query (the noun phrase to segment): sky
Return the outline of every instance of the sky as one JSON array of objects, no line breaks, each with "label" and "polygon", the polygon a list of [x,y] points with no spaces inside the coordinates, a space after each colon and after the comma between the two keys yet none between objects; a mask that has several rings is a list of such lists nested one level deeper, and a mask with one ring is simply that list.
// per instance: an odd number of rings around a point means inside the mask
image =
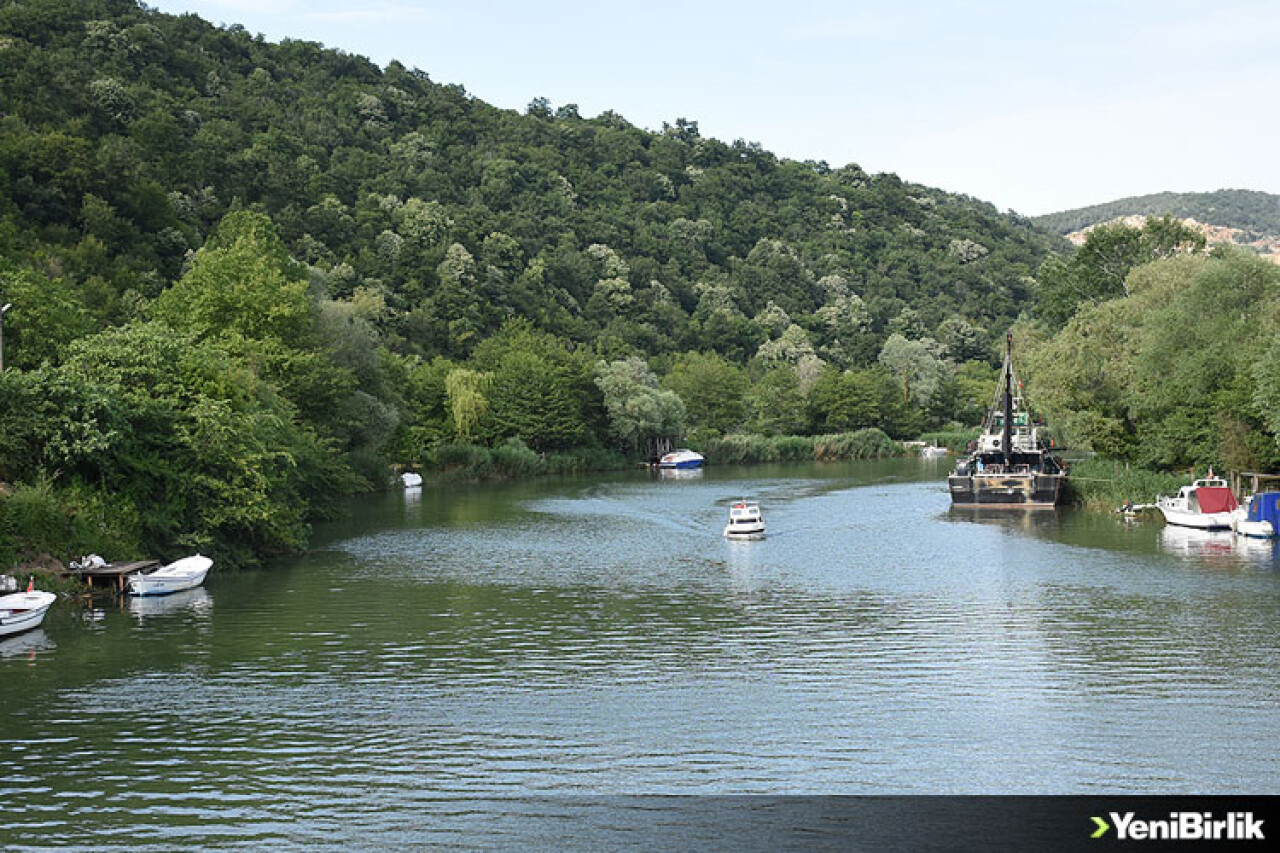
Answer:
[{"label": "sky", "polygon": [[540,96],[556,107],[573,103],[586,118],[612,109],[637,126],[656,130],[681,118],[697,122],[703,137],[755,142],[782,158],[849,164],[988,201],[1003,209],[1034,216],[1160,191],[1195,192],[1232,188],[1280,192],[1280,4],[1271,0],[1015,0],[974,0],[808,0],[723,2],[519,0],[149,0],[148,6],[172,14],[191,12],[216,25],[238,24],[270,41],[302,39],[367,57],[383,67],[394,59],[496,106],[521,111]]}]

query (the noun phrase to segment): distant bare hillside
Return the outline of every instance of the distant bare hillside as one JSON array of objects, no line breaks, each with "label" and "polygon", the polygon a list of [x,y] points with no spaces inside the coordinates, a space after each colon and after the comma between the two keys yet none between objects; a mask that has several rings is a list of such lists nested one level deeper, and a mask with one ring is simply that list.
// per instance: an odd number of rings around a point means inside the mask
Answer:
[{"label": "distant bare hillside", "polygon": [[1120,220],[1135,222],[1147,216],[1171,215],[1204,232],[1210,243],[1232,243],[1249,247],[1280,261],[1280,195],[1248,190],[1221,190],[1209,193],[1163,193],[1122,199],[1099,205],[1035,217],[1032,221],[1048,230],[1066,236],[1079,244],[1088,229],[1099,224]]}]

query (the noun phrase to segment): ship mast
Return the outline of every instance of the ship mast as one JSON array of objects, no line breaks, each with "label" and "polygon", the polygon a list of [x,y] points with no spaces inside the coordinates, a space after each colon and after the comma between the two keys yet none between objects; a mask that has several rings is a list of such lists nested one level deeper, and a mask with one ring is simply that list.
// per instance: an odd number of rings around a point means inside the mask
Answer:
[{"label": "ship mast", "polygon": [[1012,464],[1012,422],[1013,416],[1012,363],[1011,359],[1012,345],[1012,333],[1008,332],[1006,342],[1006,348],[1004,386],[1004,399],[1003,403],[1004,413],[1003,431],[1001,445],[1005,469],[1009,471]]}]

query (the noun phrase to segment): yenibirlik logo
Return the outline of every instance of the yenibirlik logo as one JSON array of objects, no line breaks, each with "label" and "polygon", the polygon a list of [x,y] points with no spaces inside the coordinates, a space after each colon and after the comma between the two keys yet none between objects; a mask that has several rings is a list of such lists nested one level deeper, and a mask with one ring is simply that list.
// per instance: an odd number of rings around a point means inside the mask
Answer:
[{"label": "yenibirlik logo", "polygon": [[1149,820],[1136,818],[1134,811],[1123,814],[1109,812],[1111,824],[1097,816],[1091,817],[1096,827],[1090,838],[1103,838],[1114,827],[1116,840],[1170,840],[1187,841],[1210,840],[1249,841],[1266,840],[1263,831],[1263,820],[1254,818],[1252,812],[1229,812],[1224,819],[1215,819],[1213,812],[1170,812],[1168,819]]}]

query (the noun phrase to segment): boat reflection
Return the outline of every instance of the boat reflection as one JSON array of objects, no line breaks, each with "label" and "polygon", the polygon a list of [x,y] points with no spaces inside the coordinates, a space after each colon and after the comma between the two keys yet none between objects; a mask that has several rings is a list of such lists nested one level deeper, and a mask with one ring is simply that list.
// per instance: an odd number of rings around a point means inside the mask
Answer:
[{"label": "boat reflection", "polygon": [[1275,558],[1275,542],[1271,540],[1257,539],[1237,535],[1230,531],[1198,529],[1174,525],[1166,525],[1158,531],[1158,538],[1161,548],[1168,553],[1191,558],[1204,559],[1229,559],[1233,561],[1266,562]]},{"label": "boat reflection", "polygon": [[698,479],[703,476],[703,468],[656,468],[657,475],[658,479],[665,480],[689,480]]},{"label": "boat reflection", "polygon": [[0,639],[0,659],[24,656],[33,656],[37,653],[54,649],[56,645],[41,627],[37,629]]},{"label": "boat reflection", "polygon": [[946,518],[950,521],[967,522],[998,526],[1006,529],[1041,535],[1048,535],[1059,530],[1062,525],[1061,511],[1057,509],[1036,508],[1018,509],[994,509],[952,505],[946,513]]},{"label": "boat reflection", "polygon": [[182,612],[188,612],[201,615],[209,613],[212,608],[213,601],[207,590],[201,586],[163,596],[153,596],[131,597],[128,601],[129,611],[141,620],[150,617],[160,617]]}]

